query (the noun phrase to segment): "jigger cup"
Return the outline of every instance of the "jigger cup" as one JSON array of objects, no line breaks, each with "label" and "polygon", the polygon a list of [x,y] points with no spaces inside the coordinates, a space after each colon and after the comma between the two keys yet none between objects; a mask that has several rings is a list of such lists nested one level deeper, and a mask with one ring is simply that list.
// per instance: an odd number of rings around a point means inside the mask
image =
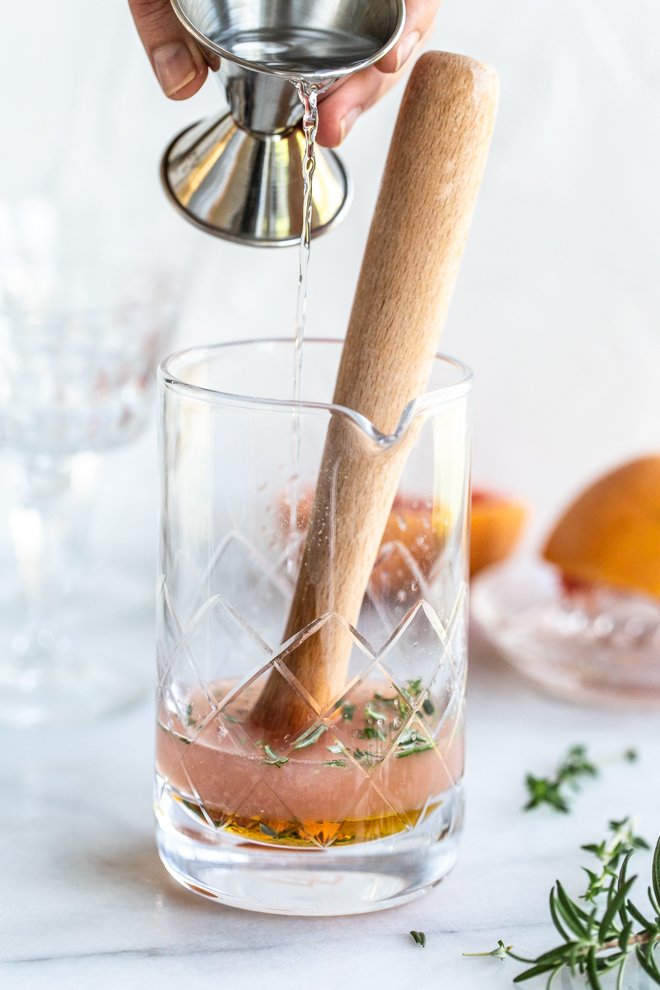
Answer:
[{"label": "jigger cup", "polygon": [[[237,907],[284,914],[334,915],[375,911],[415,898],[438,882],[455,863],[463,816],[463,740],[467,638],[467,518],[469,502],[469,371],[452,359],[436,357],[428,392],[409,403],[393,436],[384,436],[358,412],[330,402],[342,348],[339,341],[307,340],[302,402],[292,401],[289,339],[243,342],[190,350],[169,357],[160,369],[162,484],[155,812],[160,856],[170,873],[189,890]],[[329,422],[339,416],[373,469],[400,444],[406,445],[406,463],[355,625],[337,610],[319,614],[287,640],[285,634]],[[286,658],[311,636],[322,642],[342,636],[352,647],[348,675],[335,697],[320,703],[308,693],[287,665]],[[302,729],[265,728],[252,718],[256,701],[272,678],[289,699],[303,702],[307,716]],[[332,494],[324,517],[331,533],[334,522]],[[340,478],[347,461],[339,454],[333,467]]]},{"label": "jigger cup", "polygon": [[[172,0],[173,10],[202,49],[223,90],[231,110],[192,126],[177,136],[167,150],[162,161],[162,180],[170,198],[189,220],[209,233],[232,241],[259,246],[286,246],[298,242],[303,226],[303,162],[305,142],[300,123],[304,111],[294,83],[302,80],[325,89],[338,79],[373,64],[395,45],[403,30],[405,12],[403,0],[351,0],[294,0],[264,4],[253,0]],[[338,155],[317,147],[312,220],[312,235],[328,230],[341,219],[350,199],[350,182]]]}]

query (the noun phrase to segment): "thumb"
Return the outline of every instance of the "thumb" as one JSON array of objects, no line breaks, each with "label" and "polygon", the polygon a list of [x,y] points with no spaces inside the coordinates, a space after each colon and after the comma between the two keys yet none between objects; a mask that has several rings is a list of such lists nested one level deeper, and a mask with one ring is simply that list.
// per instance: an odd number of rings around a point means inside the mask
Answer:
[{"label": "thumb", "polygon": [[177,19],[168,0],[129,0],[129,5],[138,31],[156,76],[164,93],[173,100],[187,99],[199,90],[207,76],[208,68],[201,50]]}]

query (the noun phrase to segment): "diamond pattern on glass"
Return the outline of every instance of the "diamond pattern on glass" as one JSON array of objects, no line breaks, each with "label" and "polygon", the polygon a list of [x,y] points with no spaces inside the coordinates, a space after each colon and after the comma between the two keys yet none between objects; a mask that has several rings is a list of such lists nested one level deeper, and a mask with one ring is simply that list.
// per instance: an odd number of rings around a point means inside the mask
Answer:
[{"label": "diamond pattern on glass", "polygon": [[243,621],[258,633],[263,640],[274,645],[280,642],[283,628],[291,596],[291,585],[280,572],[279,561],[274,565],[258,550],[253,547],[239,532],[233,531],[226,536],[216,550],[200,586],[206,596],[221,595]]},{"label": "diamond pattern on glass", "polygon": [[304,628],[283,645],[274,660],[274,664],[290,682],[292,690],[296,691],[307,706],[317,715],[323,714],[323,707],[327,714],[331,713],[339,699],[339,695],[324,706],[319,703],[294,676],[289,669],[289,665],[299,648],[305,643],[308,648],[311,640],[316,639],[319,654],[330,655],[337,651],[341,656],[350,651],[349,676],[352,682],[357,681],[369,668],[374,658],[374,654],[369,644],[343,617],[335,613],[328,613]]},{"label": "diamond pattern on glass", "polygon": [[426,579],[418,563],[408,547],[396,540],[382,547],[373,570],[367,594],[380,615],[385,626],[390,630],[398,625],[410,609],[422,599],[432,600]]},{"label": "diamond pattern on glass", "polygon": [[[432,816],[442,802],[442,792],[454,787],[461,778],[466,604],[465,591],[461,586],[442,622],[429,601],[419,598],[426,585],[407,549],[391,543],[380,553],[394,568],[396,591],[383,584],[370,588],[357,630],[333,612],[319,618],[275,650],[285,623],[291,589],[281,557],[270,569],[260,554],[234,532],[220,546],[198,589],[204,600],[182,625],[168,579],[160,585],[160,701],[159,770],[205,823],[253,841],[274,842],[318,848],[378,838],[415,827]],[[329,704],[320,705],[288,668],[297,648],[315,636],[322,651],[333,651],[348,636],[352,652],[347,685]],[[252,721],[251,712],[266,683],[275,677],[280,691],[308,713],[295,735],[268,733]]]}]

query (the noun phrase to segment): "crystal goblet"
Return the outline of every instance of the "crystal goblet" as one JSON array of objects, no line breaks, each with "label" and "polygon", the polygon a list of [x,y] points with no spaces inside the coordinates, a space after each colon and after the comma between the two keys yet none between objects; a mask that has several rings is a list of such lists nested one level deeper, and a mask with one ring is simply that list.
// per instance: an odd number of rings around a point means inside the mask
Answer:
[{"label": "crystal goblet", "polygon": [[[0,434],[15,480],[9,523],[22,591],[21,619],[13,613],[0,659],[0,721],[18,726],[80,720],[109,712],[138,698],[145,687],[119,663],[118,616],[109,619],[113,603],[91,589],[94,575],[85,572],[86,504],[91,494],[95,455],[134,439],[150,417],[155,366],[171,338],[178,302],[171,278],[164,271],[110,266],[102,262],[52,263],[37,264],[34,258],[8,266],[0,293]],[[75,590],[87,587],[86,597]]]}]

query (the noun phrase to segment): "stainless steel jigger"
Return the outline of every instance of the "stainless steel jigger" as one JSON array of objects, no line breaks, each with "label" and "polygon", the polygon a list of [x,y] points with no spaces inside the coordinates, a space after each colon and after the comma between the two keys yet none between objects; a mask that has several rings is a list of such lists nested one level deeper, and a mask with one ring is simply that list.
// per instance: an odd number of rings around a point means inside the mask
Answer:
[{"label": "stainless steel jigger", "polygon": [[[300,124],[303,108],[293,82],[303,80],[327,88],[337,79],[371,65],[393,47],[401,35],[405,17],[404,0],[175,0],[171,0],[175,13],[200,46],[226,94],[231,111],[197,123],[177,136],[162,157],[162,178],[169,197],[190,221],[211,234],[236,242],[260,246],[284,246],[298,243],[302,229],[304,136]],[[337,154],[318,147],[313,186],[312,235],[323,233],[340,220],[349,202],[349,179]]]}]

